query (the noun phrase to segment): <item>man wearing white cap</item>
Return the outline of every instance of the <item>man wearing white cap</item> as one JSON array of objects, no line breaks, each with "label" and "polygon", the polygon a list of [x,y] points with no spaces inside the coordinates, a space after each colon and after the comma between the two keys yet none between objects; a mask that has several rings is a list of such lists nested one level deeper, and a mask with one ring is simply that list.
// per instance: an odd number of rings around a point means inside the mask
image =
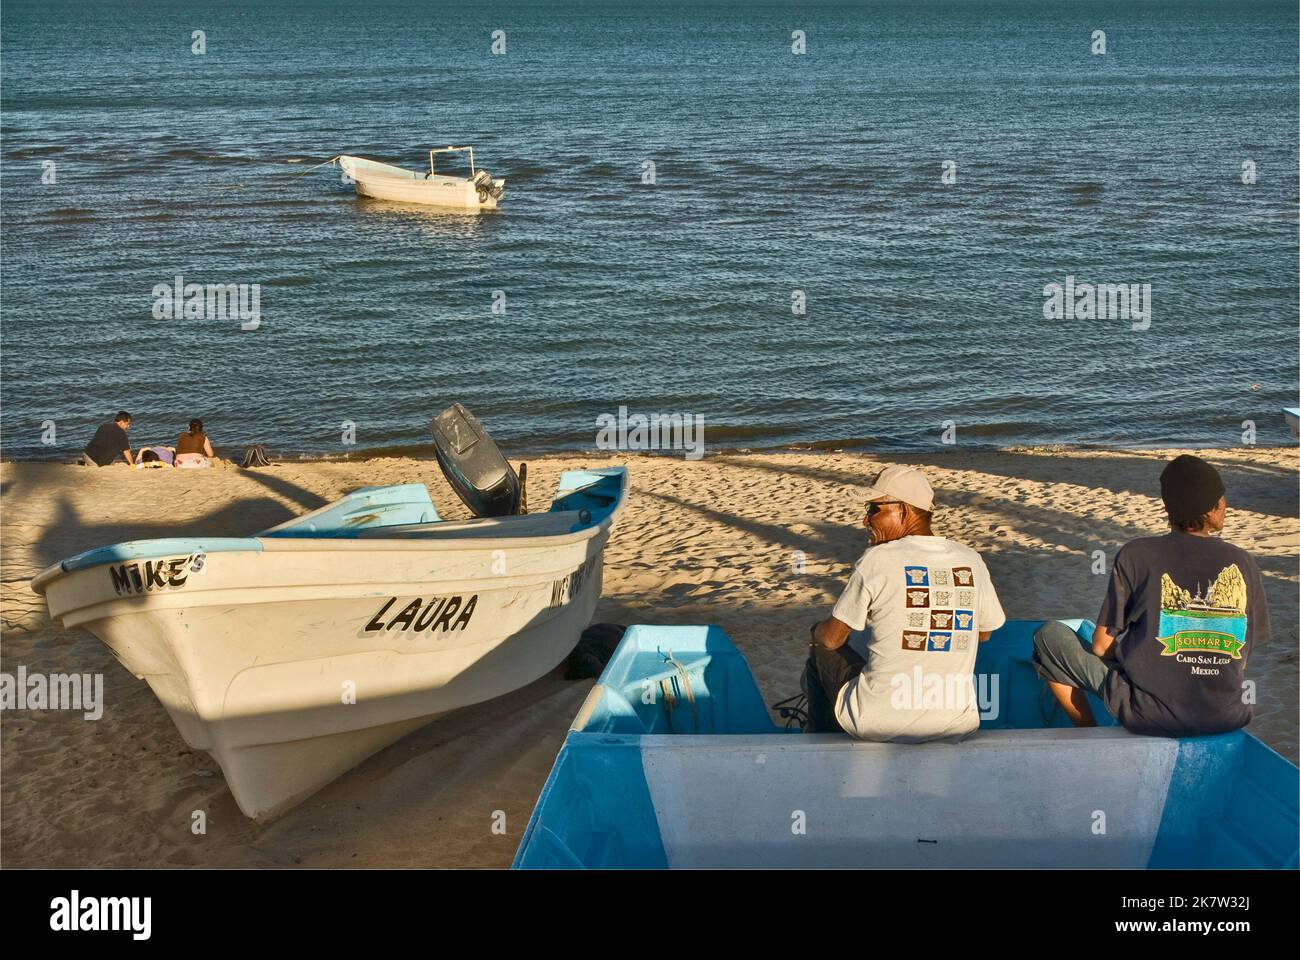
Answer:
[{"label": "man wearing white cap", "polygon": [[[978,645],[1006,620],[984,562],[972,548],[932,534],[933,489],[920,471],[903,465],[884,468],[867,491],[868,510],[864,522],[872,538],[829,617],[814,626],[802,687],[808,698],[807,733],[844,731],[857,738],[876,741],[915,742],[966,736],[980,726],[972,674]],[[847,645],[851,632],[870,629],[865,659]]]}]

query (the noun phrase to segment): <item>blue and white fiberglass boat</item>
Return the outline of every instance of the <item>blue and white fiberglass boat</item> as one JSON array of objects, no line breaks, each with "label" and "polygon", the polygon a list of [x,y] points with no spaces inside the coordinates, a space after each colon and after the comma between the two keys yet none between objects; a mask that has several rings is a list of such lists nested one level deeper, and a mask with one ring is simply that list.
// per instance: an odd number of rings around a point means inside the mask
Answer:
[{"label": "blue and white fiberglass boat", "polygon": [[[842,735],[790,735],[773,724],[746,661],[718,627],[634,627],[629,630],[575,720],[534,811],[513,865],[518,868],[909,867],[1298,868],[1298,768],[1245,731],[1179,740],[1136,736],[1118,727],[1094,697],[1098,728],[1073,729],[1029,664],[1037,622],[1012,621],[982,644],[975,669],[989,695],[978,734],[961,743],[889,744],[856,742]],[[1092,623],[1073,621],[1081,636],[1091,637]]]}]

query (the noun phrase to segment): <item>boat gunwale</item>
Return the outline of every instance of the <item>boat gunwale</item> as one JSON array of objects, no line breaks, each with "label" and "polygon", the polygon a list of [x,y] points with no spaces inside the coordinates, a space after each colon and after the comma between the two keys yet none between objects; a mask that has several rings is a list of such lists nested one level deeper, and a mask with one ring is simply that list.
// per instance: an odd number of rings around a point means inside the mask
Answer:
[{"label": "boat gunwale", "polygon": [[[427,551],[465,550],[468,543],[475,550],[489,550],[510,547],[516,549],[567,545],[593,538],[609,528],[616,517],[612,514],[602,520],[573,532],[521,537],[502,536],[469,538],[412,536],[391,538],[367,537],[301,537],[245,538],[251,543],[247,549],[208,549],[205,553],[268,553],[357,552],[396,553]],[[177,544],[184,542],[201,545],[202,537],[119,542],[94,549],[102,551],[111,547],[155,543],[160,545],[156,550],[127,557],[109,558],[70,570],[63,569],[64,561],[59,561],[40,572],[31,581],[32,591],[43,595],[45,586],[58,575],[73,575],[116,564],[175,556],[179,553],[195,552]]]},{"label": "boat gunwale", "polygon": [[776,732],[759,734],[621,733],[571,730],[564,745],[572,737],[574,747],[633,745],[643,749],[676,749],[707,750],[749,746],[766,750],[777,749],[839,748],[881,753],[943,749],[993,748],[1009,746],[1004,741],[1023,737],[1015,746],[1050,746],[1064,742],[1103,740],[1146,742],[1156,739],[1171,739],[1180,743],[1203,741],[1230,748],[1248,738],[1259,739],[1244,728],[1225,733],[1181,738],[1156,738],[1132,732],[1119,725],[1093,727],[1031,727],[981,728],[959,740],[934,740],[915,743],[859,740],[842,733],[807,734],[780,729]]},{"label": "boat gunwale", "polygon": [[[93,548],[56,562],[42,570],[30,580],[33,593],[43,596],[47,585],[62,574],[68,576],[119,563],[145,561],[200,550],[205,553],[274,553],[337,551],[398,553],[424,551],[465,550],[468,543],[473,550],[514,549],[554,546],[560,547],[591,539],[610,529],[624,508],[629,487],[626,467],[606,468],[606,478],[618,478],[615,502],[601,519],[566,533],[513,536],[509,535],[474,537],[436,536],[422,537],[417,534],[403,537],[310,536],[192,537],[158,538],[124,541]],[[139,551],[145,544],[158,544],[157,549],[127,557],[111,557],[69,570],[65,565],[87,554],[127,546]],[[492,517],[450,522],[462,530],[468,525],[476,523],[509,523],[511,517]],[[558,488],[552,502],[599,484],[599,480],[585,486],[571,489]],[[216,541],[237,541],[247,545],[203,549],[205,539],[209,543]],[[450,521],[429,521],[430,533],[457,532],[442,526]],[[554,511],[555,515],[580,514],[581,510]],[[552,511],[517,516],[543,518]]]}]

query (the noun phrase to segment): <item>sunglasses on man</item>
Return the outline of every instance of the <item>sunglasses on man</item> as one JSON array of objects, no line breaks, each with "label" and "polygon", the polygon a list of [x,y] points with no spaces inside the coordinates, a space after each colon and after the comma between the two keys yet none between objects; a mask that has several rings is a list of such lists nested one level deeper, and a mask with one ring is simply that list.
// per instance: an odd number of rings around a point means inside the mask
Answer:
[{"label": "sunglasses on man", "polygon": [[873,516],[880,511],[883,506],[902,503],[902,501],[875,501],[868,504],[867,511],[867,517]]}]

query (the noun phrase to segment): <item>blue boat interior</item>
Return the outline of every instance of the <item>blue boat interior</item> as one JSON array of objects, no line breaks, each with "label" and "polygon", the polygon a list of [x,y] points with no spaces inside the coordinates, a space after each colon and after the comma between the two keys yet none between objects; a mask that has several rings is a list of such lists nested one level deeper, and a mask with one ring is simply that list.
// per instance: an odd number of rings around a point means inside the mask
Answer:
[{"label": "blue boat interior", "polygon": [[627,468],[618,467],[589,470],[574,470],[562,472],[549,512],[579,511],[580,515],[578,522],[573,526],[574,531],[601,523],[610,515],[626,492],[627,478]]},{"label": "blue boat interior", "polygon": [[[1081,748],[1121,766],[1124,749],[1166,751],[1166,783],[1121,783],[1138,775],[1118,768],[1098,772],[1147,806],[1154,821],[1147,836],[1133,840],[1148,868],[1297,868],[1300,784],[1297,768],[1245,731],[1179,740],[1138,737],[1118,729],[1100,701],[1093,697],[1094,716],[1109,732],[1075,731],[1031,665],[1033,634],[1043,621],[1010,621],[978,649],[976,676],[998,678],[981,689],[981,732],[961,745],[856,744],[846,736],[805,737],[775,724],[747,662],[723,631],[716,627],[630,627],[580,711],[545,786],[515,860],[515,867],[672,867],[666,834],[680,832],[663,818],[707,802],[708,783],[655,785],[660,770],[691,768],[688,752],[712,753],[715,770],[730,735],[736,752],[755,751],[758,764],[786,749],[822,749],[841,739],[824,761],[886,764],[917,760],[925,750],[966,751],[988,731],[1007,731],[1001,738],[1052,777],[1051,754],[1041,750],[1042,739],[1014,731],[1055,729],[1061,756],[1076,743],[1068,737],[1091,737]],[[1088,620],[1065,621],[1086,641],[1095,626]],[[714,859],[687,865],[731,865],[725,850],[713,849]],[[865,842],[857,865],[873,865],[871,844]],[[867,747],[853,759],[833,752]],[[915,863],[890,852],[889,865]],[[1071,862],[1064,850],[1059,866],[1090,865]],[[732,817],[744,818],[744,808],[732,810]]]},{"label": "blue boat interior", "polygon": [[[66,573],[101,565],[150,558],[243,551],[262,551],[261,539],[294,538],[354,538],[364,531],[442,522],[425,485],[417,483],[363,487],[328,505],[249,537],[179,537],[128,541],[89,550],[62,561],[58,566]],[[571,533],[602,522],[616,507],[626,488],[627,468],[563,471],[549,512],[578,511]]]},{"label": "blue boat interior", "polygon": [[[675,627],[639,626],[628,632],[602,674],[597,697],[573,729],[588,732],[631,734],[653,733],[756,734],[796,732],[775,724],[743,655],[720,628],[709,626]],[[1032,637],[1040,622],[1010,621],[979,647],[975,673],[998,677],[996,710],[991,707],[980,725],[985,729],[1070,727],[1069,721],[1031,665]],[[1089,694],[1098,725],[1116,725],[1099,698]],[[1094,624],[1087,620],[1063,621],[1090,642]],[[666,692],[670,695],[646,696],[647,692]]]},{"label": "blue boat interior", "polygon": [[361,488],[326,506],[260,533],[259,537],[354,537],[358,531],[390,526],[439,522],[440,518],[424,484],[410,483]]},{"label": "blue boat interior", "polygon": [[[365,530],[441,522],[425,484],[403,484],[362,488],[327,506],[257,535],[264,537],[354,537]],[[578,511],[581,515],[573,527],[575,531],[601,522],[614,508],[625,490],[626,468],[563,471],[548,512]]]}]

